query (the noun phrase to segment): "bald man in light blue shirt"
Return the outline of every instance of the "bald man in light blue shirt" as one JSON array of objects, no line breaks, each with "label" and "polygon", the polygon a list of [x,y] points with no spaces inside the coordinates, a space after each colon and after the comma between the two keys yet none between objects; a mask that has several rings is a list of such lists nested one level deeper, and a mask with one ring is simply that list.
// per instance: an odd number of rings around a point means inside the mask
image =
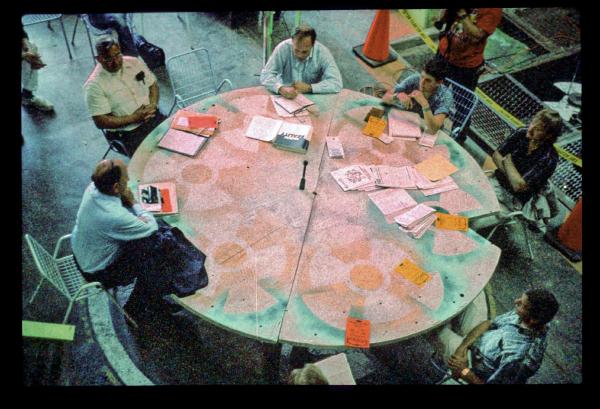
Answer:
[{"label": "bald man in light blue shirt", "polygon": [[285,40],[276,46],[270,58],[261,72],[260,80],[263,85],[272,92],[290,99],[295,98],[298,93],[339,93],[343,86],[341,75],[330,51],[323,45],[316,41],[316,33],[311,27],[304,25],[297,27],[291,39]]}]

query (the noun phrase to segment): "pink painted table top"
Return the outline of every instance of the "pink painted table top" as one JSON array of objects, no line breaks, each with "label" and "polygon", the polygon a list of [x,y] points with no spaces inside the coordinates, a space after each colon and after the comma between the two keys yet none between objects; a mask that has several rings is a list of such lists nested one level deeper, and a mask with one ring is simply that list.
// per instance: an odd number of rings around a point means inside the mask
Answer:
[{"label": "pink painted table top", "polygon": [[[428,331],[455,316],[479,294],[493,275],[501,251],[473,231],[459,232],[432,228],[416,241],[399,230],[395,223],[389,224],[364,191],[342,191],[329,172],[353,164],[401,166],[418,163],[434,154],[441,154],[460,169],[452,176],[461,189],[426,197],[418,191],[408,191],[417,202],[470,217],[496,212],[499,205],[485,175],[467,152],[446,135],[440,136],[433,148],[426,148],[412,141],[395,140],[389,145],[361,134],[365,116],[372,106],[380,107],[378,99],[348,89],[333,95],[307,95],[317,105],[319,112],[300,119],[314,128],[308,152],[301,154],[276,149],[269,143],[248,138],[244,134],[253,114],[277,118],[267,91],[261,87],[236,90],[201,101],[193,107],[196,111],[217,114],[222,120],[218,130],[204,148],[193,158],[160,149],[156,146],[170,124],[168,119],[148,136],[129,163],[131,184],[172,181],[177,185],[179,214],[163,217],[167,222],[180,228],[193,243],[207,255],[206,266],[209,276],[209,285],[195,294],[178,300],[191,312],[231,331],[267,342],[282,342],[305,346],[340,347],[344,345],[345,324],[348,316],[371,320],[371,346],[391,343]],[[423,287],[418,287],[393,271],[406,256],[433,276]],[[339,137],[344,147],[345,159],[330,159],[324,142],[327,135]],[[298,190],[304,160],[308,160],[305,190]],[[298,122],[296,118],[283,120]]]}]

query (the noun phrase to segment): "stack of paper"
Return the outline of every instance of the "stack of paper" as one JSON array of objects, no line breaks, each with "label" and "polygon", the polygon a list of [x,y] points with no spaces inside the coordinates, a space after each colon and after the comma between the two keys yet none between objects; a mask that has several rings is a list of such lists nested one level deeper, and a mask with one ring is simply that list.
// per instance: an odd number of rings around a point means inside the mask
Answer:
[{"label": "stack of paper", "polygon": [[435,210],[432,208],[423,204],[418,204],[418,205],[394,218],[394,221],[399,224],[399,229],[404,232],[408,233],[413,238],[419,239],[425,232],[436,220]]},{"label": "stack of paper", "polygon": [[389,137],[398,137],[403,139],[415,141],[421,137],[421,130],[419,124],[420,119],[417,114],[396,110],[391,110],[388,115],[389,125]]},{"label": "stack of paper", "polygon": [[292,100],[279,96],[272,95],[271,98],[275,110],[280,117],[288,118],[289,117],[299,117],[308,116],[309,112],[306,108],[311,105],[315,104],[307,98],[301,94],[298,94],[297,97]]},{"label": "stack of paper", "polygon": [[417,189],[416,180],[412,175],[417,172],[410,166],[397,167],[381,165],[379,166],[372,166],[370,167],[375,177],[375,185],[383,187],[389,187],[407,189]]},{"label": "stack of paper", "polygon": [[454,181],[451,176],[447,176],[441,180],[433,182],[426,178],[417,171],[415,170],[414,174],[416,181],[417,187],[422,191],[425,196],[429,196],[440,193],[457,189],[459,189],[458,185]]},{"label": "stack of paper", "polygon": [[395,217],[407,211],[417,205],[417,202],[411,197],[409,193],[402,189],[386,189],[381,191],[369,194],[369,198],[379,209],[382,212],[388,223],[392,223]]},{"label": "stack of paper", "polygon": [[370,186],[375,186],[375,180],[370,170],[367,166],[359,165],[352,165],[331,172],[331,174],[344,191],[353,190],[361,190]]}]

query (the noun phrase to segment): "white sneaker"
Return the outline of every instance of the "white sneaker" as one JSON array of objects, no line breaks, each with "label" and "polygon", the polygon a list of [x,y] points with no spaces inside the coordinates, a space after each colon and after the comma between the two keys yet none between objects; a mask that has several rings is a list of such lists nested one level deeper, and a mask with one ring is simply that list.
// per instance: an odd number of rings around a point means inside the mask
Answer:
[{"label": "white sneaker", "polygon": [[30,106],[34,108],[38,109],[42,111],[52,111],[54,108],[53,104],[48,101],[45,99],[39,96],[33,96],[33,98],[22,98],[22,104],[25,106]]}]

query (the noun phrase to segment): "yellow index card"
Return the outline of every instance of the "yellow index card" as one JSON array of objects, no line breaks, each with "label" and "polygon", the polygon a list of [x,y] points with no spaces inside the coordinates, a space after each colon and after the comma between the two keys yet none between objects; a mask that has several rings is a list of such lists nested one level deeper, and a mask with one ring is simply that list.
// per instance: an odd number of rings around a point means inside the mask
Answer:
[{"label": "yellow index card", "polygon": [[381,119],[371,115],[366,125],[362,131],[365,135],[377,138],[379,138],[385,129],[387,122],[383,119]]},{"label": "yellow index card", "polygon": [[445,158],[438,154],[436,154],[425,160],[416,165],[415,164],[415,169],[422,175],[426,177],[431,181],[437,181],[442,179],[457,171],[459,169]]},{"label": "yellow index card", "polygon": [[395,271],[401,274],[405,278],[415,284],[419,286],[423,286],[431,277],[431,276],[407,258],[405,258],[403,262],[398,265],[395,269]]},{"label": "yellow index card", "polygon": [[468,217],[457,215],[449,214],[445,214],[437,212],[436,215],[435,227],[440,229],[457,230],[468,232]]}]

